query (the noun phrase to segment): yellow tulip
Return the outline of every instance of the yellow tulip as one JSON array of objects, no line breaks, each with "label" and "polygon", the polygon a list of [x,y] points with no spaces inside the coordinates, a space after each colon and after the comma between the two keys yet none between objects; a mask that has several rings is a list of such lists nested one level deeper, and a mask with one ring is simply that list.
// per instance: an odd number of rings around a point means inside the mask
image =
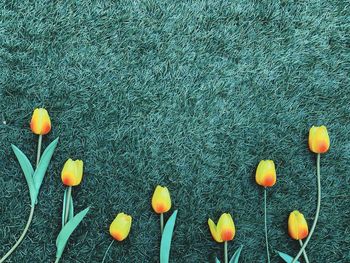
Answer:
[{"label": "yellow tulip", "polygon": [[64,185],[69,186],[75,186],[80,184],[82,179],[83,173],[83,161],[79,160],[77,160],[73,161],[72,159],[68,159],[64,165],[63,169],[61,173],[61,178]]},{"label": "yellow tulip", "polygon": [[159,214],[165,213],[171,209],[171,200],[169,191],[167,187],[163,187],[159,185],[158,185],[155,190],[152,199],[152,206],[155,212]]},{"label": "yellow tulip", "polygon": [[296,240],[300,240],[306,238],[308,235],[308,226],[303,214],[296,210],[292,212],[291,212],[289,216],[288,223],[288,230],[290,237]]},{"label": "yellow tulip", "polygon": [[119,213],[111,224],[109,230],[111,235],[115,240],[119,241],[123,241],[129,234],[131,227],[132,221],[132,217],[129,215],[123,213]]},{"label": "yellow tulip", "polygon": [[209,217],[208,222],[208,223],[210,230],[210,231],[214,240],[220,243],[226,241],[234,240],[233,239],[235,235],[235,226],[232,218],[230,214],[229,213],[225,213],[220,216],[217,226]]},{"label": "yellow tulip", "polygon": [[51,123],[49,115],[46,109],[42,108],[36,108],[33,113],[32,118],[30,123],[30,127],[33,133],[37,134],[38,135],[44,135],[50,132],[51,128]]},{"label": "yellow tulip", "polygon": [[275,165],[273,161],[271,160],[261,160],[257,168],[256,173],[256,180],[257,184],[258,184],[265,187],[272,187],[276,182],[276,174]]},{"label": "yellow tulip", "polygon": [[312,126],[309,132],[309,139],[308,141],[310,150],[315,153],[323,153],[327,152],[330,146],[330,140],[327,129],[325,126],[316,127],[318,126]]}]

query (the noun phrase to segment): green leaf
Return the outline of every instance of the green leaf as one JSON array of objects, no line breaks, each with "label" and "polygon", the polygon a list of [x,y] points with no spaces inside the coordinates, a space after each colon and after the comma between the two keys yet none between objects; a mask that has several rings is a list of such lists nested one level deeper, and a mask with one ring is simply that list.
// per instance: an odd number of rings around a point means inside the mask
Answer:
[{"label": "green leaf", "polygon": [[169,261],[170,250],[172,237],[173,231],[175,225],[177,213],[177,210],[175,210],[171,217],[168,220],[164,228],[164,229],[161,240],[160,253],[160,263],[168,263]]},{"label": "green leaf", "polygon": [[48,166],[50,162],[52,156],[57,145],[58,141],[59,138],[57,138],[52,142],[50,144],[45,150],[41,157],[38,165],[35,171],[33,176],[34,182],[35,187],[37,191],[37,195],[39,193],[42,182]]},{"label": "green leaf", "polygon": [[243,245],[241,245],[236,251],[230,260],[229,263],[237,263],[239,262],[239,258],[241,253],[241,251],[243,247]]},{"label": "green leaf", "polygon": [[[66,207],[66,201],[68,192],[68,188],[66,188],[64,194],[63,202],[62,219],[62,228],[64,227],[64,223]],[[68,221],[74,217],[74,209],[72,196],[70,196],[69,208],[68,213]]]},{"label": "green leaf", "polygon": [[[292,262],[294,258],[290,256],[289,255],[282,252],[277,251],[279,255],[285,262],[290,263]],[[296,263],[301,263],[298,261],[296,261]]]},{"label": "green leaf", "polygon": [[217,258],[215,258],[215,263],[220,263],[220,260]]},{"label": "green leaf", "polygon": [[14,145],[11,145],[12,148],[15,154],[24,174],[28,185],[31,199],[31,205],[34,205],[37,195],[37,191],[34,182],[32,175],[33,177],[34,172],[33,168],[30,162],[24,153],[18,148]]},{"label": "green leaf", "polygon": [[56,240],[56,248],[57,246],[56,258],[60,259],[70,236],[80,223],[89,211],[89,207],[84,210],[80,212],[70,220],[67,223],[62,229],[59,234]]}]

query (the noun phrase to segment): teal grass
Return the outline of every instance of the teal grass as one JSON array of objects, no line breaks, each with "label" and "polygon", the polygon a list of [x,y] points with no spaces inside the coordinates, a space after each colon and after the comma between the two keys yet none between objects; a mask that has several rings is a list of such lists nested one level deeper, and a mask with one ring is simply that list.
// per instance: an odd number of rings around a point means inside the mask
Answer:
[{"label": "teal grass", "polygon": [[[235,221],[236,237],[229,244],[230,255],[243,243],[240,262],[266,262],[265,242],[261,191],[254,178],[257,162],[267,157],[275,161],[277,172],[277,184],[267,192],[269,222],[268,227],[271,262],[282,262],[275,249],[296,256],[301,246],[287,235],[288,214],[295,209],[302,211],[308,222],[313,222],[317,205],[316,159],[307,146],[308,129],[313,125],[327,125],[331,139],[331,150],[322,157],[322,206],[316,229],[306,249],[310,262],[350,262],[349,221],[350,157],[349,90],[350,55],[348,42],[350,6],[344,1],[313,0],[309,1],[170,1],[70,1],[66,4],[55,1],[0,1],[0,242],[0,255],[5,254],[22,232],[30,212],[30,199],[24,176],[11,149],[11,143],[15,143],[35,163],[37,137],[28,130],[32,111],[37,106],[47,107],[52,121],[52,132],[43,137],[43,149],[59,135],[60,141],[43,182],[33,221],[26,237],[11,258],[11,262],[23,262],[27,257],[34,262],[54,262],[56,250],[55,240],[60,230],[63,186],[59,176],[67,157],[79,156],[84,162],[84,177],[81,185],[74,189],[75,210],[80,211],[91,205],[89,214],[72,234],[61,258],[62,262],[101,262],[111,239],[108,229],[117,212],[124,211],[134,218],[130,235],[124,242],[112,247],[105,262],[158,262],[160,245],[159,217],[151,208],[151,198],[156,184],[166,185],[170,189],[173,205],[179,211],[171,247],[170,263],[215,262],[215,256],[223,260],[223,247],[212,240],[207,224],[208,216],[218,218],[223,211],[229,212]],[[169,219],[171,213],[164,215],[164,222]]]}]

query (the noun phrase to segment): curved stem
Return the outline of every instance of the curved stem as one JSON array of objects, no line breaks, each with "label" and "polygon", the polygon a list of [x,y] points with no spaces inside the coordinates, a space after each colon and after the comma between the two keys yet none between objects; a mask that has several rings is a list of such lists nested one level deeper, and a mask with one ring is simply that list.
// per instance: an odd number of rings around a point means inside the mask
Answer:
[{"label": "curved stem", "polygon": [[225,263],[228,263],[228,243],[226,240],[224,244],[224,249]]},{"label": "curved stem", "polygon": [[108,252],[109,251],[111,247],[114,242],[114,239],[113,239],[107,249],[105,253],[103,258],[102,263],[104,263],[106,257]]},{"label": "curved stem", "polygon": [[160,215],[160,222],[161,232],[161,236],[163,234],[164,226],[164,217],[162,212]]},{"label": "curved stem", "polygon": [[267,227],[267,190],[265,186],[264,193],[264,215],[265,231],[266,248],[266,249],[268,261],[268,263],[270,263],[269,246],[268,242]]},{"label": "curved stem", "polygon": [[0,259],[0,263],[4,262],[14,251],[17,248],[24,238],[28,230],[30,225],[33,218],[33,216],[35,207],[34,204],[31,208],[29,217],[27,223],[23,232],[22,233],[22,234],[13,247]]},{"label": "curved stem", "polygon": [[321,201],[321,184],[320,165],[320,155],[318,152],[317,157],[317,178],[318,192],[318,196],[316,213],[314,221],[309,234],[305,242],[301,248],[297,255],[293,260],[292,263],[295,263],[299,258],[305,249],[315,229],[319,216]]},{"label": "curved stem", "polygon": [[[303,254],[304,258],[306,263],[309,263],[309,260],[305,250],[304,249]],[[299,240],[299,243],[302,248],[303,244],[302,240]]]}]

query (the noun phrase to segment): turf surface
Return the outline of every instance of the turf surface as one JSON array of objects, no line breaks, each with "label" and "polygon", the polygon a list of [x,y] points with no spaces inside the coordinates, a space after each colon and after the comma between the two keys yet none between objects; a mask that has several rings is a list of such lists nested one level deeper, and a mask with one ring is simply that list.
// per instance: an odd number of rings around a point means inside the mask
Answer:
[{"label": "turf surface", "polygon": [[150,200],[156,184],[166,185],[170,189],[174,208],[179,210],[171,254],[171,262],[212,262],[215,254],[222,258],[223,247],[212,240],[206,223],[209,216],[216,221],[222,212],[231,212],[237,228],[236,239],[229,244],[230,254],[243,243],[241,262],[266,262],[263,226],[263,189],[255,184],[254,171],[260,159],[272,158],[277,166],[278,182],[268,193],[268,220],[272,262],[282,262],[273,251],[278,250],[295,255],[299,245],[287,236],[287,216],[292,209],[301,209],[311,226],[316,206],[315,156],[307,149],[308,128],[315,124],[326,124],[329,130],[332,147],[321,159],[323,195],[319,224],[307,250],[312,262],[350,262],[349,154],[350,148],[349,100],[350,44],[350,6],[348,1],[294,1],[290,0],[250,1],[70,1],[64,4],[60,1],[0,1],[0,108],[1,112],[0,137],[0,254],[4,254],[20,235],[29,214],[29,195],[24,177],[10,147],[13,142],[35,161],[37,137],[30,132],[28,124],[34,107],[45,106],[51,114],[53,130],[43,141],[44,146],[60,135],[60,141],[42,187],[33,223],[26,238],[8,262],[53,262],[55,253],[55,239],[60,229],[63,188],[60,179],[61,168],[68,157],[84,159],[85,175],[82,185],[72,190],[77,212],[91,204],[91,212],[69,241],[62,262],[100,262],[111,239],[108,232],[109,225],[118,212],[125,211],[134,217],[131,235],[124,243],[113,245],[106,262],[157,262],[159,246],[159,218],[151,211]]}]

